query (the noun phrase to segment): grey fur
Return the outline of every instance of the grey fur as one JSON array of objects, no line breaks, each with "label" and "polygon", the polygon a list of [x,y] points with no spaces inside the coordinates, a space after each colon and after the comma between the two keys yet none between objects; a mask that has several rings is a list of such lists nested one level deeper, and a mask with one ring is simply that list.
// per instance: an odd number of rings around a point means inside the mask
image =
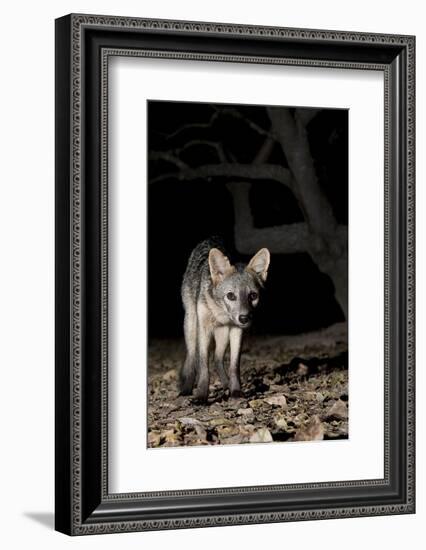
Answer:
[{"label": "grey fur", "polygon": [[[181,394],[187,395],[191,393],[196,382],[195,396],[204,402],[208,397],[209,385],[209,351],[213,338],[215,343],[215,366],[224,388],[229,388],[231,396],[237,396],[241,393],[240,372],[239,368],[243,330],[250,326],[253,313],[259,302],[259,294],[266,280],[270,257],[268,249],[261,249],[247,265],[241,264],[231,265],[221,244],[217,239],[208,239],[198,244],[191,253],[182,283],[182,299],[185,311],[184,329],[187,352],[185,361],[181,370],[179,380]],[[229,375],[224,367],[224,357],[229,344],[230,348]]]}]

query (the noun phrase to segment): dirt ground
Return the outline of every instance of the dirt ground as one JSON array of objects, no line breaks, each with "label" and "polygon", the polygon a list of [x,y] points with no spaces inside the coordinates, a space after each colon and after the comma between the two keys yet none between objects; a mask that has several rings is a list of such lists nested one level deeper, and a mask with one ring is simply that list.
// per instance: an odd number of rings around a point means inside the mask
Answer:
[{"label": "dirt ground", "polygon": [[238,399],[230,398],[227,391],[223,390],[216,374],[212,372],[208,404],[201,405],[194,402],[191,397],[179,396],[177,390],[177,373],[185,354],[184,342],[180,340],[159,340],[151,342],[149,349],[148,398],[148,447],[162,447],[317,440],[326,439],[346,439],[348,435],[348,374],[347,325],[342,323],[317,332],[294,336],[272,337],[246,336],[241,361],[241,377],[243,397]]}]

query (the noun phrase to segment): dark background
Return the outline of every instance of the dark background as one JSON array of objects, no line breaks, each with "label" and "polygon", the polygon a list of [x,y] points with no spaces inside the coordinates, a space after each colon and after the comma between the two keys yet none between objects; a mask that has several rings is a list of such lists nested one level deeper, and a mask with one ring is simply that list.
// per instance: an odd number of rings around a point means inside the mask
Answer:
[{"label": "dark background", "polygon": [[[198,242],[212,235],[223,237],[232,260],[249,262],[250,256],[236,255],[233,242],[234,220],[233,203],[226,184],[230,179],[217,177],[206,180],[182,181],[172,176],[156,181],[158,177],[171,172],[175,168],[165,161],[150,160],[148,166],[148,323],[150,338],[174,337],[183,335],[183,309],[180,296],[180,286],[189,255]],[[266,288],[256,315],[253,331],[259,334],[293,334],[325,327],[345,319],[333,295],[333,285],[329,277],[321,273],[307,253],[287,255],[272,255]],[[215,109],[212,104],[148,101],[148,145],[149,151],[169,151],[192,139],[207,139],[221,142],[231,150],[238,162],[251,162],[262,141],[262,137],[241,121],[231,117],[220,117],[211,128],[189,128],[174,134],[182,125],[206,123]],[[309,124],[309,142],[320,184],[331,204],[338,224],[348,224],[348,114],[346,110],[324,108]],[[250,201],[256,227],[263,227],[303,221],[303,215],[291,191],[278,182],[257,180],[252,182]],[[183,151],[182,157],[191,167],[218,161],[213,150],[200,146]],[[267,117],[264,106],[239,106],[238,110],[262,127],[266,127]],[[285,157],[278,148],[273,151],[269,160],[287,166]]]}]

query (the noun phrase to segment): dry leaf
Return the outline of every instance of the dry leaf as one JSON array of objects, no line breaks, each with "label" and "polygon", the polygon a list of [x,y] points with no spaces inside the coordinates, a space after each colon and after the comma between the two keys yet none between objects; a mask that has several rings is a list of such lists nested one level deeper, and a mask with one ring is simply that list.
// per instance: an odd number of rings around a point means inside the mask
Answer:
[{"label": "dry leaf", "polygon": [[187,417],[181,417],[183,418],[178,418],[178,420],[181,424],[186,426],[190,426],[194,428],[199,438],[203,440],[207,438],[207,432],[203,424],[198,420],[193,418]]},{"label": "dry leaf", "polygon": [[164,381],[168,382],[176,380],[177,376],[176,370],[174,369],[170,369],[172,370],[167,371],[162,377]]},{"label": "dry leaf", "polygon": [[257,399],[249,401],[249,404],[252,409],[258,409],[262,407],[263,406],[269,406],[269,405],[265,400],[261,399]]},{"label": "dry leaf", "polygon": [[249,408],[242,409],[238,409],[237,414],[247,419],[252,418],[254,417],[254,413],[253,409],[249,407]]},{"label": "dry leaf", "polygon": [[253,433],[253,434],[250,438],[250,443],[263,443],[272,442],[273,440],[272,436],[270,432],[267,428],[261,428]]},{"label": "dry leaf", "polygon": [[281,394],[282,395],[277,394],[279,395],[274,395],[270,397],[265,398],[265,401],[271,405],[279,407],[286,408],[287,406],[287,402],[285,396]]},{"label": "dry leaf", "polygon": [[284,431],[289,431],[289,429],[286,418],[281,414],[277,414],[279,415],[274,416],[274,421],[277,427]]},{"label": "dry leaf", "polygon": [[316,414],[307,424],[299,429],[295,434],[294,441],[303,441],[324,440],[324,428],[318,416]]},{"label": "dry leaf", "polygon": [[298,368],[297,366],[296,374],[300,376],[305,376],[308,374],[309,370],[308,366],[304,365],[303,363],[299,363]]},{"label": "dry leaf", "polygon": [[156,447],[160,445],[161,437],[161,433],[158,431],[150,431],[148,434],[148,446],[152,447]]}]

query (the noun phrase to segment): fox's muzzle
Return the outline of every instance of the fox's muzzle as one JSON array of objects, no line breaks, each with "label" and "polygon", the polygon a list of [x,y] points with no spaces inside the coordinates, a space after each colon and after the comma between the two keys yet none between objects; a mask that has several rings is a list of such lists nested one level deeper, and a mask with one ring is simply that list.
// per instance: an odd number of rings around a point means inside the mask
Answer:
[{"label": "fox's muzzle", "polygon": [[238,320],[241,324],[242,325],[247,325],[251,322],[252,318],[252,314],[250,313],[246,315],[239,315]]}]

